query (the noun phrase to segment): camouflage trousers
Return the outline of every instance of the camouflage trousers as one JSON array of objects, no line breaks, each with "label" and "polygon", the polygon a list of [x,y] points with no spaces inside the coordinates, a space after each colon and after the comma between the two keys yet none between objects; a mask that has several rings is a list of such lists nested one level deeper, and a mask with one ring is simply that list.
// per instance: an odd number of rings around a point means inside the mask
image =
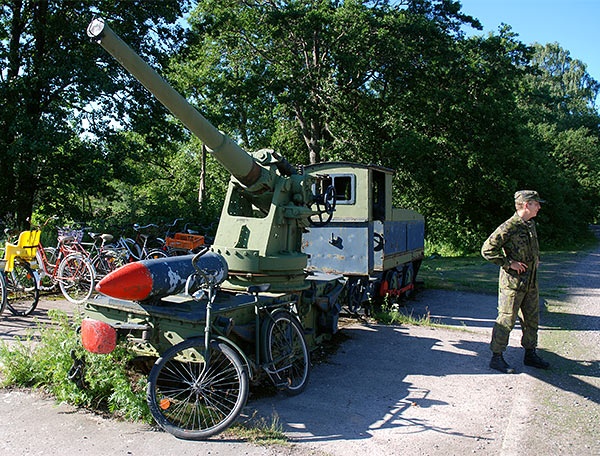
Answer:
[{"label": "camouflage trousers", "polygon": [[539,324],[539,292],[537,287],[532,287],[527,290],[519,290],[504,288],[499,288],[498,307],[498,315],[493,329],[490,347],[492,352],[497,353],[503,352],[507,347],[510,333],[515,324],[518,315],[522,330],[522,334],[521,345],[526,349],[533,349],[537,347],[537,336]]}]

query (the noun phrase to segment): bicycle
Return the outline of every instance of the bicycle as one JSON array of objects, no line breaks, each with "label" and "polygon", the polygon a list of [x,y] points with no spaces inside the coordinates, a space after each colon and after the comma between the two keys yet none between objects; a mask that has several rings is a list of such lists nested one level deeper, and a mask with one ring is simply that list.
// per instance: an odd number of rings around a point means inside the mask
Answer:
[{"label": "bicycle", "polygon": [[31,314],[35,309],[39,300],[39,292],[37,275],[30,266],[29,261],[35,258],[40,236],[40,230],[33,230],[20,232],[17,244],[11,244],[8,240],[5,244],[4,258],[1,262],[2,270],[0,274],[2,276],[0,285],[2,289],[0,307],[0,313],[7,307],[15,316],[25,316]]},{"label": "bicycle", "polygon": [[140,231],[152,228],[158,228],[158,225],[154,224],[150,224],[143,226],[139,226],[138,224],[134,224],[133,227],[137,234],[135,239],[136,243],[140,248],[140,255],[139,259],[154,259],[165,258],[169,256],[168,254],[159,248],[150,248],[148,244],[151,237],[152,236],[146,233],[143,233]]},{"label": "bicycle", "polygon": [[90,232],[86,233],[94,240],[90,243],[81,243],[90,248],[88,255],[96,272],[96,279],[100,279],[107,275],[121,266],[125,264],[124,257],[120,255],[118,251],[109,247],[109,243],[113,240],[113,235],[106,233],[102,234]]},{"label": "bicycle", "polygon": [[107,247],[118,252],[121,257],[125,259],[125,262],[132,262],[147,259],[152,259],[165,258],[169,256],[167,253],[160,249],[156,248],[148,249],[148,240],[151,235],[139,232],[142,230],[158,226],[154,224],[150,224],[142,226],[133,223],[132,227],[137,233],[136,239],[128,238],[124,236],[125,227],[120,227],[121,234],[116,243],[107,245]]},{"label": "bicycle", "polygon": [[191,295],[197,303],[206,299],[206,313],[204,337],[189,338],[169,348],[157,359],[148,377],[147,400],[152,415],[159,425],[178,438],[196,440],[202,440],[220,432],[233,423],[245,405],[249,389],[249,382],[258,371],[264,371],[275,385],[289,395],[299,394],[307,385],[310,364],[309,353],[301,323],[293,311],[293,302],[262,306],[259,293],[268,291],[270,284],[249,287],[248,294],[254,295],[255,337],[254,358],[248,357],[228,335],[228,324],[221,325],[211,316],[218,284],[209,271],[201,271],[195,262],[209,249],[205,248],[192,259],[196,273],[189,277],[186,286],[186,293],[190,293],[192,286],[200,277],[200,287]]},{"label": "bicycle", "polygon": [[3,273],[0,273],[0,316],[5,309],[6,309],[7,299],[7,290],[5,278]]},{"label": "bicycle", "polygon": [[84,231],[78,230],[59,229],[58,244],[56,248],[48,248],[48,255],[40,242],[37,249],[39,253],[37,260],[38,267],[54,284],[58,284],[63,296],[69,301],[76,304],[80,304],[86,301],[91,295],[94,289],[96,273],[95,269],[88,257],[87,253],[79,242]]},{"label": "bicycle", "polygon": [[167,244],[167,239],[171,237],[175,232],[175,226],[180,222],[184,220],[183,218],[176,218],[172,223],[168,224],[163,224],[166,229],[164,237],[157,237],[156,240],[159,245],[158,248],[163,251],[169,256],[173,256],[171,249]]}]

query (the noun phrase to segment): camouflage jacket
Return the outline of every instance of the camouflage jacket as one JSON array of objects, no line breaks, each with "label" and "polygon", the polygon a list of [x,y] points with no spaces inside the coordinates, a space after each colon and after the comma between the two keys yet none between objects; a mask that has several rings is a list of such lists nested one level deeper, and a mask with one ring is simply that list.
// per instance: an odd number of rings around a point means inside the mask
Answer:
[{"label": "camouflage jacket", "polygon": [[[485,259],[501,267],[499,281],[499,287],[520,290],[524,290],[537,286],[537,268],[539,256],[539,248],[535,224],[534,220],[524,221],[516,212],[512,217],[499,226],[489,237],[482,246],[481,253]],[[510,269],[510,265],[513,260],[527,264],[527,270],[520,274],[514,270]]]}]

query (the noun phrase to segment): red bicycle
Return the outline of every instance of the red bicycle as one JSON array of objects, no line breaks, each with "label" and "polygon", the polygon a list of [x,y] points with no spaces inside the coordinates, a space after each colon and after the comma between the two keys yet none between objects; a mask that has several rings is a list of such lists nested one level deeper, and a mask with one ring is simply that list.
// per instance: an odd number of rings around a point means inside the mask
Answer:
[{"label": "red bicycle", "polygon": [[[40,288],[46,290],[53,288],[58,285],[65,298],[71,302],[77,304],[85,302],[91,295],[94,289],[96,273],[87,253],[83,248],[80,243],[83,232],[76,230],[69,232],[65,230],[59,230],[58,243],[56,248],[45,248],[39,243],[36,256],[40,284]],[[48,222],[49,218],[44,225]]]}]

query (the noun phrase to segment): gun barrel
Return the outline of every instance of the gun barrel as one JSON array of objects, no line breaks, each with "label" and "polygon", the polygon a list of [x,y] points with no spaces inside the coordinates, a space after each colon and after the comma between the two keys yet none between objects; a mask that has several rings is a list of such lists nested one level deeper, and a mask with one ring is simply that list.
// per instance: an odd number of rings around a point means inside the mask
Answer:
[{"label": "gun barrel", "polygon": [[176,117],[195,135],[204,142],[214,156],[230,173],[244,185],[249,186],[255,183],[261,177],[261,169],[250,155],[217,129],[176,91],[154,70],[145,62],[124,42],[100,19],[94,19],[87,28],[87,33],[90,38],[98,43],[141,83]]}]

